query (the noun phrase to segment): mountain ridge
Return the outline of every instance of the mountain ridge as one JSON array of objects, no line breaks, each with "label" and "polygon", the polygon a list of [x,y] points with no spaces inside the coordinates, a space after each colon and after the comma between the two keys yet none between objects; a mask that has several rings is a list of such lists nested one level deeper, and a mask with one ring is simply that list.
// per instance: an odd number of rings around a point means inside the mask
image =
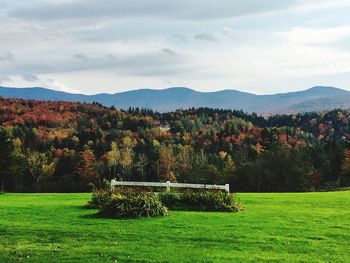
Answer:
[{"label": "mountain ridge", "polygon": [[[243,110],[249,112],[254,112],[262,114],[285,113],[326,110],[331,109],[330,107],[338,108],[350,108],[350,91],[334,87],[324,86],[315,86],[305,90],[282,93],[259,95],[232,89],[209,92],[201,92],[185,87],[172,87],[160,90],[156,89],[141,89],[116,93],[101,93],[92,95],[78,94],[38,87],[19,88],[13,87],[0,87],[0,96],[4,97],[13,98],[44,100],[57,100],[87,102],[98,102],[106,106],[114,106],[118,108],[126,109],[130,107],[149,108],[161,112],[173,111],[180,108],[205,107]],[[345,99],[349,96],[349,100]]]}]

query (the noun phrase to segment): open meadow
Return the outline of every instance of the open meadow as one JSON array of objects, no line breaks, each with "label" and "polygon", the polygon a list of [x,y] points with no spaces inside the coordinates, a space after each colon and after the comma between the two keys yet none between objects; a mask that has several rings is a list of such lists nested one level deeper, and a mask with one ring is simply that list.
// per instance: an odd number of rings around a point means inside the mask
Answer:
[{"label": "open meadow", "polygon": [[350,191],[346,192],[298,193],[280,193],[238,194],[245,207],[245,211],[237,213],[172,212],[168,217],[119,220],[94,217],[95,210],[89,210],[81,208],[90,198],[91,194],[0,194],[0,262],[178,262],[350,262]]}]

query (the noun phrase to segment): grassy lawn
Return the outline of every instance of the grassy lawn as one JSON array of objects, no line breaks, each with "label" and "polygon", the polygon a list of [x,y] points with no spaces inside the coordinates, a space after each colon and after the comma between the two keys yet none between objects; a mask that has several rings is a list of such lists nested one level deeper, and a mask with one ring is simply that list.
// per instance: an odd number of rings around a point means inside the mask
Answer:
[{"label": "grassy lawn", "polygon": [[246,208],[245,212],[231,213],[172,212],[170,216],[162,218],[123,220],[94,218],[92,215],[97,211],[80,209],[89,199],[91,194],[0,194],[0,262],[177,262],[346,262],[350,262],[350,192],[330,192],[325,193],[257,194],[239,194]]}]

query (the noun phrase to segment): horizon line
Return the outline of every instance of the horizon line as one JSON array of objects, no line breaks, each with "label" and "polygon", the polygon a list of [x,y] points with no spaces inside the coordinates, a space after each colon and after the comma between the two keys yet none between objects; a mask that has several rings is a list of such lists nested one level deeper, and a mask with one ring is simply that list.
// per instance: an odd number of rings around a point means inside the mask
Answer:
[{"label": "horizon line", "polygon": [[99,93],[89,94],[78,92],[76,93],[62,90],[58,90],[50,87],[30,86],[32,87],[24,86],[20,86],[22,87],[16,86],[12,87],[4,86],[0,85],[0,88],[13,89],[43,89],[63,93],[70,94],[87,96],[106,95],[113,95],[131,92],[142,91],[164,91],[174,89],[184,89],[200,93],[209,93],[207,94],[214,93],[225,92],[230,91],[243,93],[258,96],[271,96],[275,95],[292,93],[299,92],[307,91],[316,88],[327,88],[341,90],[350,92],[350,90],[344,88],[340,88],[332,86],[322,85],[316,85],[309,88],[299,90],[295,90],[286,92],[281,92],[262,94],[258,94],[244,91],[236,89],[225,89],[214,91],[203,91],[197,90],[193,88],[182,86],[173,86],[161,88],[138,88],[112,93],[103,92]]}]

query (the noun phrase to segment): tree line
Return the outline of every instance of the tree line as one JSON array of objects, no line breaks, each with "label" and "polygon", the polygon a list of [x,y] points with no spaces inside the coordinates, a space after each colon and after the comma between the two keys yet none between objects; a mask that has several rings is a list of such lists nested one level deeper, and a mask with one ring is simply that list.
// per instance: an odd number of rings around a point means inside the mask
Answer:
[{"label": "tree line", "polygon": [[121,180],[152,181],[164,181],[217,184],[229,183],[232,191],[305,191],[336,188],[350,185],[350,130],[349,126],[350,112],[343,109],[317,113],[303,113],[287,115],[278,115],[266,117],[241,111],[204,108],[180,110],[167,113],[160,113],[147,109],[131,108],[125,111],[103,106],[97,103],[79,103],[56,101],[41,101],[0,98],[0,191],[56,192],[87,191],[94,187],[100,187],[104,181],[114,178]]}]

